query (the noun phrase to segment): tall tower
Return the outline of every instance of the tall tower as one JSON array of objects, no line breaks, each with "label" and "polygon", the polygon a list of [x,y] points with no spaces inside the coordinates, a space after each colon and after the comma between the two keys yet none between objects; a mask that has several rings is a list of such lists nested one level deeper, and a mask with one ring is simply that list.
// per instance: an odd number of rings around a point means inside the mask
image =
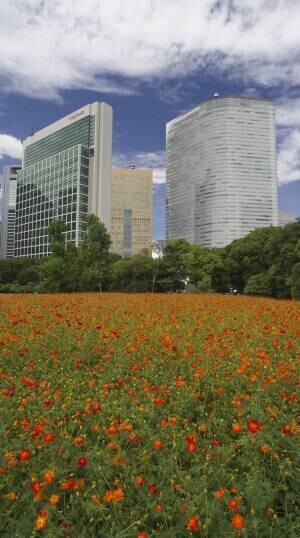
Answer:
[{"label": "tall tower", "polygon": [[273,103],[269,100],[245,97],[219,97],[217,93],[213,98],[170,121],[166,126],[167,142],[166,217],[166,229],[167,239],[183,238],[192,243],[210,247],[222,247],[237,239],[242,237],[255,228],[278,225],[277,179],[275,121],[275,112]]},{"label": "tall tower", "polygon": [[111,225],[112,250],[116,253],[123,256],[129,256],[137,254],[144,248],[151,248],[152,238],[152,170],[138,169],[133,165],[129,168],[112,168],[112,202]]},{"label": "tall tower", "polygon": [[95,102],[87,105],[28,137],[23,144],[24,154],[22,171],[18,173],[16,230],[15,239],[15,257],[38,257],[47,256],[50,252],[47,230],[50,223],[59,218],[64,219],[68,227],[65,240],[78,245],[83,237],[86,229],[85,216],[89,213],[94,213],[110,230],[111,196],[112,113],[112,109],[108,104]]},{"label": "tall tower", "polygon": [[12,258],[14,254],[15,227],[16,209],[17,178],[17,174],[21,169],[21,165],[8,165],[3,167],[4,172],[2,190],[2,221],[0,224],[0,258]]}]

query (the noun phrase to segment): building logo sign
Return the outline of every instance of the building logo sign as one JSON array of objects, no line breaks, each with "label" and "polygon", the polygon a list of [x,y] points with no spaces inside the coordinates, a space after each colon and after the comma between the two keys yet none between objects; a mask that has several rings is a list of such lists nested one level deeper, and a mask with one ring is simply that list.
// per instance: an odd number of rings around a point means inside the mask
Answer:
[{"label": "building logo sign", "polygon": [[86,111],[82,110],[80,111],[75,113],[70,116],[69,115],[69,120],[71,120],[75,119],[80,116],[86,113],[84,112]]}]

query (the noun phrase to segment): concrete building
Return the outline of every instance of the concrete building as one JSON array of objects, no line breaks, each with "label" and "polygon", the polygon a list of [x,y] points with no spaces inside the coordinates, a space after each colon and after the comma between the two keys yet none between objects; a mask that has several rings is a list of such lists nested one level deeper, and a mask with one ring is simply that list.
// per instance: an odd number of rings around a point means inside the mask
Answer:
[{"label": "concrete building", "polygon": [[15,226],[16,212],[17,177],[17,173],[21,170],[21,165],[8,165],[3,167],[4,176],[3,174],[1,209],[0,238],[0,259],[12,258],[14,254]]},{"label": "concrete building", "polygon": [[129,256],[137,254],[141,249],[151,247],[152,237],[152,170],[129,168],[112,168],[112,202],[111,225],[112,251],[123,256]]},{"label": "concrete building", "polygon": [[291,223],[297,222],[295,215],[285,212],[279,211],[278,217],[279,219],[279,226],[282,227],[283,227],[288,224]]},{"label": "concrete building", "polygon": [[275,125],[275,113],[273,103],[269,100],[246,97],[220,97],[216,96],[170,121],[166,127],[167,149],[166,202],[166,234],[168,239],[183,238],[190,242],[208,247],[222,247],[237,239],[242,237],[255,228],[278,225],[277,178]]},{"label": "concrete building", "polygon": [[87,105],[28,137],[23,144],[24,153],[22,170],[18,174],[16,230],[15,239],[15,257],[42,257],[50,254],[47,230],[50,222],[62,217],[68,226],[66,241],[71,241],[78,245],[84,235],[86,227],[85,220],[87,213],[93,213],[98,216],[108,229],[110,228],[111,200],[111,163],[112,141],[112,109],[108,104],[95,102]]}]

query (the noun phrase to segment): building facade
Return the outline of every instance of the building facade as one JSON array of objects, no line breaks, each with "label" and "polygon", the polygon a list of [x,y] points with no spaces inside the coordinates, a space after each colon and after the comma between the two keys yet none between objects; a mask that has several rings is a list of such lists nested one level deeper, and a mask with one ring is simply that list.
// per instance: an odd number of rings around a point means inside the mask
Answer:
[{"label": "building facade", "polygon": [[2,215],[0,227],[0,259],[10,258],[14,257],[15,226],[16,212],[17,179],[17,174],[21,169],[21,165],[8,165],[3,167],[4,176],[3,174],[1,213]]},{"label": "building facade", "polygon": [[109,230],[110,226],[111,200],[111,163],[112,141],[112,108],[104,103],[92,103],[59,120],[29,137],[23,143],[23,169],[18,174],[16,230],[15,237],[15,257],[43,257],[51,253],[47,231],[50,222],[59,218],[65,220],[67,225],[66,240],[72,242],[78,246],[84,235],[86,227],[85,218],[88,213],[95,213]]},{"label": "building facade", "polygon": [[137,254],[144,248],[151,248],[152,236],[152,170],[132,168],[112,168],[112,202],[111,225],[112,251],[122,256],[129,256]]},{"label": "building facade", "polygon": [[191,243],[202,245],[206,247],[222,247],[243,236],[255,228],[270,226],[278,226],[277,175],[276,155],[275,112],[273,103],[269,100],[243,97],[222,97],[216,96],[169,122],[166,127],[167,150],[166,203],[166,234],[169,239],[184,238]]}]

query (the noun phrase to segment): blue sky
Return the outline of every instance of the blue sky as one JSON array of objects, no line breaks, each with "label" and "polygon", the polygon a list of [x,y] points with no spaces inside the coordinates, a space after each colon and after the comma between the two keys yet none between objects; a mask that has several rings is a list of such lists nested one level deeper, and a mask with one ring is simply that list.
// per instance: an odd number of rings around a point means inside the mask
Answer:
[{"label": "blue sky", "polygon": [[300,215],[300,5],[298,0],[139,0],[88,0],[84,2],[77,0],[11,0],[0,4],[0,58],[0,175],[2,165],[14,162],[21,156],[21,142],[26,136],[87,103],[97,100],[109,103],[114,110],[113,148],[114,164],[127,166],[133,160],[137,166],[154,168],[154,239],[162,238],[164,234],[164,180],[165,123],[182,112],[196,105],[216,92],[222,95],[249,95],[272,98],[276,106],[278,155],[279,205],[281,210]]}]

